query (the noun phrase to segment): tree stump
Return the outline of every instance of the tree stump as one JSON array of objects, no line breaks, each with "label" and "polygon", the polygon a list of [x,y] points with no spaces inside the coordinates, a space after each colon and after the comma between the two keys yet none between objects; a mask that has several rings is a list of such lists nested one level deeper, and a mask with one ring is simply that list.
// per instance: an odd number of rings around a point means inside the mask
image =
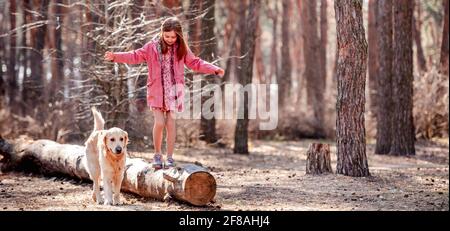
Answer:
[{"label": "tree stump", "polygon": [[[154,170],[149,163],[142,159],[138,158],[128,158],[127,156],[124,177],[120,191],[131,192],[144,197],[149,197],[160,200],[166,200],[171,198],[189,203],[198,206],[203,206],[214,200],[216,192],[216,182],[214,177],[203,167],[191,164],[164,170]],[[50,140],[31,140],[19,139],[12,142],[9,142],[0,137],[0,170],[4,171],[17,170],[23,170],[34,171],[48,175],[61,175],[86,180],[90,180],[85,164],[86,159],[84,146],[65,144],[60,144]]]},{"label": "tree stump", "polygon": [[307,153],[306,174],[315,174],[332,173],[331,163],[330,156],[330,148],[329,144],[312,143],[314,144],[310,144]]}]

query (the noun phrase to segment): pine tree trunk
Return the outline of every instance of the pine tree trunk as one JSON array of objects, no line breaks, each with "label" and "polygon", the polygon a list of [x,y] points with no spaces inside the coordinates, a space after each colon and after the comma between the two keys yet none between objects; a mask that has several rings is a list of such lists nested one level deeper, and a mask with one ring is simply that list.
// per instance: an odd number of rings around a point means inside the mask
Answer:
[{"label": "pine tree trunk", "polygon": [[63,98],[63,95],[60,95],[63,91],[62,87],[64,82],[64,65],[62,45],[62,34],[63,26],[61,25],[63,22],[63,16],[61,6],[58,4],[62,4],[64,2],[61,0],[54,0],[53,9],[53,21],[54,25],[51,26],[50,29],[53,36],[52,47],[54,49],[52,52],[52,59],[51,68],[52,78],[50,84],[49,91],[49,96],[53,98],[49,102],[55,102]]},{"label": "pine tree trunk", "polygon": [[297,8],[296,13],[297,13],[293,20],[297,20],[298,24],[295,28],[295,31],[291,32],[291,34],[295,34],[297,36],[293,36],[291,44],[293,45],[294,54],[298,54],[296,58],[292,61],[295,66],[295,81],[297,81],[297,87],[295,91],[295,101],[293,102],[295,106],[302,106],[301,101],[303,97],[304,89],[306,89],[303,83],[305,80],[303,75],[304,67],[305,69],[304,63],[305,63],[303,54],[301,55],[304,51],[304,42],[303,29],[302,25],[303,25],[302,19],[300,14],[302,11],[302,0],[297,0],[296,2]]},{"label": "pine tree trunk", "polygon": [[420,19],[421,13],[421,8],[420,1],[413,0],[411,3],[412,4],[417,8],[417,17],[413,17],[413,35],[416,46],[417,56],[418,65],[421,72],[426,72],[427,70],[427,66],[422,45],[421,32],[421,17]]},{"label": "pine tree trunk", "polygon": [[[6,88],[7,88],[6,83],[3,78],[4,74],[3,72],[3,68],[0,68],[0,104],[3,108],[3,106],[5,102]],[[3,67],[5,61],[3,57],[5,57],[6,54],[5,39],[4,37],[0,37],[0,67]],[[8,29],[4,28],[4,24],[1,24],[0,27],[0,34],[2,34]],[[5,8],[6,2],[0,2],[0,8],[3,9]],[[4,11],[1,14],[2,21],[6,19],[3,18],[3,13],[6,10],[2,10]]]},{"label": "pine tree trunk", "polygon": [[[41,121],[43,120],[46,113],[43,112],[45,104],[44,84],[45,82],[43,65],[44,67],[44,59],[43,55],[45,44],[45,37],[47,29],[46,21],[48,17],[48,12],[49,0],[44,0],[40,1],[33,1],[34,10],[40,14],[34,14],[33,21],[40,21],[43,23],[38,27],[31,30],[31,46],[33,49],[30,53],[30,63],[31,77],[24,81],[24,101],[31,115]],[[29,108],[34,108],[34,111],[30,111]]]},{"label": "pine tree trunk", "polygon": [[[160,200],[165,200],[171,198],[187,202],[194,205],[201,206],[208,204],[214,198],[216,191],[216,182],[214,178],[205,168],[195,165],[190,164],[186,165],[181,168],[172,168],[165,170],[159,170],[155,171],[150,164],[139,158],[127,158],[126,163],[126,168],[122,185],[121,190],[127,192],[131,192],[144,197],[149,197]],[[76,145],[61,144],[48,140],[38,140],[34,141],[20,140],[10,143],[0,137],[0,155],[3,156],[0,165],[2,171],[19,170],[36,172],[49,175],[61,175],[74,178],[86,180],[91,180],[85,166],[85,147]]]},{"label": "pine tree trunk", "polygon": [[[245,21],[245,27],[243,30],[246,35],[242,37],[241,44],[241,53],[243,54],[248,53],[242,60],[241,65],[241,72],[239,82],[244,87],[248,84],[250,84],[252,80],[254,57],[255,44],[256,34],[255,28],[259,19],[259,12],[261,5],[261,0],[251,0],[248,9],[248,14]],[[245,154],[249,154],[248,147],[248,126],[249,122],[248,113],[248,102],[249,94],[243,94],[244,96],[239,101],[238,115],[241,114],[244,116],[243,119],[237,119],[236,127],[235,132],[235,138],[234,153]]]},{"label": "pine tree trunk", "polygon": [[[17,105],[19,111],[21,115],[25,115],[28,113],[26,105],[27,98],[29,93],[28,91],[31,86],[29,83],[31,77],[27,73],[27,71],[23,71],[22,76],[23,81],[22,86],[22,91],[20,96],[19,96],[21,104]],[[23,25],[27,24],[32,22],[32,20],[30,0],[23,0],[21,4],[22,4],[23,14]],[[31,59],[30,61],[31,51],[28,49],[20,49],[21,55],[21,63],[23,70],[27,70],[31,68]],[[22,30],[22,35],[21,46],[26,47],[31,47],[31,42],[29,38],[31,35],[31,31],[27,30]]]},{"label": "pine tree trunk", "polygon": [[337,142],[337,173],[357,177],[370,176],[366,154],[364,118],[365,96],[365,81],[367,62],[367,46],[363,24],[362,9],[362,0],[341,0],[334,3],[336,15],[337,27],[337,38],[339,54],[338,69],[337,67],[338,87],[336,132]]},{"label": "pine tree trunk", "polygon": [[[278,41],[278,8],[278,4],[274,4],[274,9],[270,9],[268,6],[267,13],[269,18],[271,18],[272,22],[272,40],[271,49],[270,62],[271,62],[270,66],[269,83],[276,82],[273,80],[276,80],[277,84],[279,80],[278,78],[280,71],[279,72],[278,51],[277,47]],[[281,104],[283,91],[282,93],[280,87],[278,90],[278,94],[279,104]]]},{"label": "pine tree trunk", "polygon": [[320,45],[319,49],[320,65],[321,66],[320,71],[320,75],[322,79],[322,91],[323,93],[326,89],[327,75],[327,50],[328,34],[327,36],[328,25],[327,16],[328,18],[327,10],[327,6],[328,8],[327,1],[329,0],[321,0],[320,9]]},{"label": "pine tree trunk", "polygon": [[182,10],[182,5],[180,0],[162,0],[162,5],[166,8],[162,8],[163,10],[161,17],[162,16],[168,16],[168,17],[179,14]]},{"label": "pine tree trunk", "polygon": [[[203,9],[208,10],[203,18],[201,23],[203,30],[201,36],[201,40],[205,42],[204,46],[202,46],[201,58],[206,61],[211,62],[215,59],[217,51],[217,42],[216,37],[214,32],[215,24],[215,0],[204,0],[204,3],[202,5]],[[217,140],[216,130],[215,127],[216,123],[215,116],[206,115],[207,119],[202,109],[202,114],[200,124],[200,139],[205,141],[208,143],[215,143]],[[212,75],[208,75],[202,81],[202,87],[203,87],[209,84],[214,84],[215,86],[218,82],[216,76]],[[214,95],[212,92],[209,96],[202,96],[201,99],[202,105],[209,100],[214,100]],[[211,109],[211,111],[214,112],[214,108]]]},{"label": "pine tree trunk", "polygon": [[444,4],[445,12],[443,30],[443,34],[441,46],[440,65],[441,73],[447,76],[448,78],[449,70],[449,0],[445,0]]},{"label": "pine tree trunk", "polygon": [[[1,104],[3,108],[5,97],[4,97],[6,94],[6,90],[5,92],[6,86],[5,81],[3,79],[3,71],[0,67],[0,106]],[[2,45],[0,45],[0,65],[3,65],[2,54],[3,52],[1,51],[2,47]],[[0,43],[4,42],[1,40],[4,40],[0,38]]]},{"label": "pine tree trunk", "polygon": [[[87,70],[95,61],[95,55],[90,55],[96,52],[97,43],[93,37],[88,35],[89,32],[91,34],[95,27],[93,26],[100,21],[99,16],[93,10],[99,10],[101,3],[97,3],[92,0],[86,0],[87,7],[83,8],[85,16],[81,27],[82,31],[83,45],[84,51],[81,56],[82,60],[81,64],[83,68]],[[103,19],[109,23],[112,23],[113,20],[109,19]],[[89,79],[89,76],[84,76],[83,79]],[[84,75],[89,75],[87,71]],[[104,26],[108,27],[111,25],[106,25]]]},{"label": "pine tree trunk", "polygon": [[[17,33],[11,33],[9,40],[9,56],[7,69],[8,71],[8,88],[7,86],[8,92],[8,96],[10,101],[9,105],[13,105],[17,103],[16,100],[16,96],[18,92],[18,85],[16,76],[18,76],[16,70],[16,43]],[[10,28],[10,32],[16,28],[16,19],[17,7],[16,0],[9,0],[9,14]]]},{"label": "pine tree trunk", "polygon": [[[3,79],[3,71],[1,67],[0,70],[0,105],[3,105],[5,98],[6,93],[5,89],[7,88],[5,81]],[[3,61],[4,49],[4,39],[2,38],[0,38],[0,66],[3,66]],[[3,33],[2,28],[0,28],[0,33]]]},{"label": "pine tree trunk", "polygon": [[[237,38],[240,32],[237,28],[237,24],[236,22],[238,18],[235,5],[236,1],[223,1],[226,6],[226,11],[229,12],[225,25],[224,46],[222,49],[222,54],[227,53],[225,57],[229,57],[226,61],[225,68],[225,73],[222,79],[222,83],[228,82],[230,79],[231,70],[233,70],[232,65],[234,58],[230,58],[230,56],[234,56],[238,54],[236,54],[236,48]],[[223,98],[224,99],[225,93],[224,88],[225,90],[225,84],[222,84],[221,87]]]},{"label": "pine tree trunk", "polygon": [[[186,17],[189,22],[188,40],[189,46],[193,53],[198,55],[200,52],[199,48],[200,38],[200,34],[201,20],[197,19],[198,15],[199,15],[202,8],[203,0],[190,0],[188,11]],[[194,77],[194,73],[191,72],[186,75],[186,85],[188,89],[192,89],[192,85]]]},{"label": "pine tree trunk", "polygon": [[392,22],[393,18],[392,13],[392,0],[379,0],[378,17],[380,24],[377,28],[378,37],[379,59],[379,69],[377,81],[378,88],[377,91],[377,105],[378,103],[377,112],[377,129],[375,153],[380,154],[385,154],[389,153],[391,146],[393,121],[392,114],[393,109],[392,94],[392,82],[393,68],[392,64],[393,60],[392,42],[393,29]]},{"label": "pine tree trunk", "polygon": [[377,107],[377,94],[378,88],[377,84],[379,72],[379,62],[378,58],[379,54],[378,39],[378,34],[377,30],[378,26],[378,7],[380,0],[369,0],[369,5],[368,28],[368,74],[369,94],[370,110],[375,118],[376,117]]},{"label": "pine tree trunk", "polygon": [[396,0],[394,3],[394,42],[393,46],[394,54],[394,61],[393,90],[392,99],[393,97],[393,119],[392,140],[390,154],[399,155],[415,155],[415,150],[414,143],[415,139],[415,135],[413,119],[413,75],[412,26],[413,9],[409,0]]},{"label": "pine tree trunk", "polygon": [[[291,75],[292,67],[290,53],[290,48],[289,44],[290,36],[281,36],[281,63],[280,74],[277,78],[279,95],[278,100],[279,98],[279,107],[282,108],[284,107],[286,101],[290,100],[290,92],[292,84]],[[282,0],[282,15],[284,15],[282,18],[281,27],[282,35],[286,35],[290,33],[289,24],[290,17],[289,19],[288,13],[291,7],[291,0]]]},{"label": "pine tree trunk", "polygon": [[[136,103],[136,108],[139,113],[137,116],[138,121],[143,121],[145,114],[143,113],[147,107],[146,100],[147,91],[146,93],[147,77],[147,73],[143,72],[137,77],[136,88],[140,90],[136,94],[135,105]],[[143,11],[144,13],[145,0],[134,0],[134,5],[131,9],[131,14],[134,19],[138,19]],[[135,34],[136,35],[143,33],[142,28],[138,25],[143,22],[137,20],[133,23],[136,27]],[[140,48],[145,44],[141,43],[134,43],[133,47],[135,50]]]},{"label": "pine tree trunk", "polygon": [[313,108],[313,112],[315,133],[315,137],[320,138],[325,138],[324,123],[324,92],[323,83],[324,79],[322,78],[320,69],[324,67],[317,67],[317,63],[320,62],[319,40],[318,31],[318,25],[316,5],[317,1],[304,1],[302,7],[302,20],[304,31],[304,49],[305,71],[304,73],[306,81],[307,97],[308,104]]},{"label": "pine tree trunk", "polygon": [[315,174],[332,173],[331,163],[330,152],[330,147],[328,144],[312,143],[314,144],[310,144],[307,153],[306,174]]},{"label": "pine tree trunk", "polygon": [[[263,57],[263,50],[262,41],[261,37],[258,37],[255,42],[255,62],[254,64],[256,69],[255,76],[256,74],[256,79],[258,79],[258,83],[263,84],[268,84],[266,77],[265,70],[265,65]],[[257,35],[262,33],[262,31],[260,23],[258,23],[256,31]]]}]

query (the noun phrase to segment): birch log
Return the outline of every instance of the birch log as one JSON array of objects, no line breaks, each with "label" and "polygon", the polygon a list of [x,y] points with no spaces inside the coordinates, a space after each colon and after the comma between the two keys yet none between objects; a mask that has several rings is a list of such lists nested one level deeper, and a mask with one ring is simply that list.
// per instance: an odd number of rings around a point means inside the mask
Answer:
[{"label": "birch log", "polygon": [[[134,193],[144,197],[149,197],[161,200],[165,200],[171,198],[186,202],[198,206],[204,206],[213,200],[216,192],[216,182],[214,177],[205,168],[192,164],[188,164],[181,167],[172,168],[164,170],[154,170],[149,163],[142,159],[127,157],[125,174],[121,189],[122,191]],[[21,139],[9,142],[0,137],[0,168],[2,171],[27,169],[36,171],[45,174],[60,174],[75,178],[86,180],[90,180],[85,165],[85,146],[65,144],[60,144],[50,140],[36,140],[36,141]]]}]

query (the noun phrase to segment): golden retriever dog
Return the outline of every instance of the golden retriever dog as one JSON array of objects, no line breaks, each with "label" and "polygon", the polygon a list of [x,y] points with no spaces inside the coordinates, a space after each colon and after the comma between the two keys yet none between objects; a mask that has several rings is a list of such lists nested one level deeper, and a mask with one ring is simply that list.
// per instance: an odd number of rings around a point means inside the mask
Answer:
[{"label": "golden retriever dog", "polygon": [[[94,129],[85,143],[86,151],[86,168],[93,182],[93,188],[92,199],[99,204],[112,205],[116,205],[120,203],[120,190],[124,174],[127,153],[128,135],[124,130],[116,127],[106,130],[104,130],[104,120],[95,107],[92,110],[94,118]],[[100,191],[100,180],[101,178],[104,191],[104,201],[101,196]]]}]

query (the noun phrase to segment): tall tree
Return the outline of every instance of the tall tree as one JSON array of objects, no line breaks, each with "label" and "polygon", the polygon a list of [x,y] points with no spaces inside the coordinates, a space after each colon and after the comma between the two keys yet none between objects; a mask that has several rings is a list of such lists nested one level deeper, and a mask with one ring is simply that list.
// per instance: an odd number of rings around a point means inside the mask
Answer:
[{"label": "tall tree", "polygon": [[[20,102],[22,103],[18,106],[20,110],[19,111],[22,116],[28,113],[27,108],[25,102],[29,93],[26,89],[30,88],[32,86],[28,82],[29,78],[30,78],[27,70],[31,67],[31,62],[30,58],[31,52],[29,49],[20,49],[20,64],[24,70],[21,76],[23,80],[22,89],[21,95],[17,98],[21,98]],[[32,16],[31,12],[32,12],[30,0],[23,0],[21,4],[23,15],[22,22],[24,25],[28,24],[32,22]],[[20,42],[20,46],[25,47],[29,47],[31,43],[31,39],[28,38],[31,36],[31,31],[27,29],[23,29],[21,32],[22,34]]]},{"label": "tall tree", "polygon": [[421,2],[417,0],[416,0],[411,1],[411,2],[416,10],[417,14],[416,16],[413,16],[413,33],[414,41],[416,46],[418,66],[420,71],[423,72],[427,71],[427,66],[422,45],[421,32],[421,6]]},{"label": "tall tree", "polygon": [[199,47],[200,41],[201,31],[200,31],[202,24],[201,26],[202,21],[199,19],[199,15],[201,15],[203,7],[203,4],[204,0],[190,0],[189,9],[187,13],[186,12],[186,17],[188,21],[189,27],[188,33],[189,35],[189,45],[194,54],[199,54],[200,52],[200,45]]},{"label": "tall tree", "polygon": [[[221,51],[223,55],[226,51],[228,55],[226,55],[227,58],[225,66],[225,73],[222,79],[222,82],[226,82],[229,81],[231,72],[234,68],[231,68],[233,61],[237,60],[229,57],[237,55],[236,46],[238,38],[240,31],[237,29],[239,24],[235,22],[239,19],[239,17],[236,10],[238,2],[228,0],[223,2],[225,4],[227,11],[227,20],[224,27],[225,33],[224,38],[223,36],[224,41],[224,45]],[[225,85],[222,83],[221,88],[224,96],[225,93],[224,88],[225,90]]]},{"label": "tall tree", "polygon": [[178,14],[182,12],[182,2],[179,0],[162,0],[162,5],[168,9],[163,9],[162,16],[170,16]]},{"label": "tall tree", "polygon": [[392,9],[392,0],[378,0],[378,20],[380,24],[377,28],[378,36],[377,38],[379,67],[377,81],[377,128],[375,153],[380,154],[388,154],[391,146],[393,121],[392,114],[393,107],[392,96],[392,79],[393,71],[392,67],[393,57],[392,45],[393,41]]},{"label": "tall tree", "polygon": [[379,62],[378,57],[379,53],[378,40],[378,34],[377,30],[378,24],[378,10],[379,0],[369,0],[368,25],[368,74],[369,96],[370,110],[376,118],[376,96],[378,88],[376,82],[378,78]]},{"label": "tall tree", "polygon": [[[267,82],[271,83],[274,79],[277,79],[280,74],[280,70],[278,62],[278,51],[277,47],[278,41],[278,23],[279,11],[277,1],[273,1],[267,0],[267,5],[266,9],[267,11],[267,15],[272,21],[272,36],[271,53],[270,57],[271,57],[270,73],[269,76],[270,80]],[[281,89],[280,88],[278,93],[279,95],[279,101],[280,99]],[[273,6],[273,8],[270,7]]]},{"label": "tall tree", "polygon": [[306,79],[307,97],[308,104],[312,106],[313,112],[315,132],[315,136],[321,138],[325,137],[324,124],[324,86],[324,79],[322,78],[320,69],[323,69],[324,67],[317,68],[318,61],[320,65],[318,25],[317,14],[317,2],[308,0],[302,2],[301,10],[302,8],[302,24],[304,31],[304,50],[305,70],[304,74]]},{"label": "tall tree", "polygon": [[337,25],[337,39],[339,54],[339,58],[337,71],[338,95],[336,108],[337,108],[336,134],[337,138],[337,173],[352,176],[362,177],[370,175],[368,165],[366,154],[364,114],[365,100],[365,81],[367,62],[367,43],[366,43],[362,12],[362,0],[341,0],[334,3]]},{"label": "tall tree", "polygon": [[[286,101],[289,100],[291,87],[292,85],[291,74],[292,68],[290,52],[290,48],[289,44],[290,36],[287,36],[290,34],[289,23],[290,18],[288,13],[291,7],[291,0],[282,0],[282,11],[281,34],[282,32],[281,41],[281,65],[280,74],[277,78],[279,89],[278,88],[279,96],[278,96],[280,108],[284,106]],[[273,42],[278,42],[277,40]]]},{"label": "tall tree", "polygon": [[[263,58],[263,48],[262,41],[260,37],[258,37],[255,42],[255,64],[254,62],[255,68],[255,75],[257,80],[258,78],[258,82],[262,84],[266,84],[268,83],[266,77],[265,70],[265,66]],[[257,35],[262,33],[261,23],[258,22],[257,29],[256,27],[256,31]]]},{"label": "tall tree", "polygon": [[51,38],[52,57],[51,70],[52,76],[49,89],[49,96],[52,97],[49,102],[53,102],[63,97],[62,95],[58,95],[58,92],[62,91],[61,87],[63,87],[64,79],[64,65],[62,45],[63,16],[62,7],[63,0],[53,0],[52,8],[53,18],[52,16],[53,25],[48,27],[51,34]]},{"label": "tall tree", "polygon": [[415,155],[415,150],[414,143],[415,139],[415,135],[413,119],[413,72],[412,27],[413,7],[409,0],[394,0],[394,28],[393,39],[394,61],[393,90],[392,94],[393,104],[393,113],[392,140],[390,154],[399,155]]},{"label": "tall tree", "polygon": [[[0,104],[1,106],[4,102],[6,91],[6,83],[3,78],[4,74],[3,72],[3,68],[0,68]],[[5,42],[5,38],[0,36],[0,67],[3,67],[5,61],[3,57],[4,57],[6,52]],[[0,25],[0,34],[3,34],[5,30],[3,22]],[[0,21],[2,22],[5,20],[4,16],[4,12],[1,12],[0,15]],[[5,2],[0,2],[0,9],[4,9],[5,7]]]},{"label": "tall tree", "polygon": [[[241,37],[244,39],[241,42],[241,53],[248,53],[242,60],[241,65],[241,73],[239,77],[239,83],[244,87],[252,81],[254,54],[256,34],[256,26],[259,19],[259,13],[261,5],[261,0],[251,0],[248,9],[248,14],[245,18],[245,26],[243,29],[245,36]],[[249,99],[248,94],[244,94],[243,99],[241,98],[239,101],[238,114],[243,114],[245,118],[241,119],[237,119],[236,127],[235,132],[235,140],[234,153],[248,154],[248,125],[249,121],[248,114],[248,107]]]},{"label": "tall tree", "polygon": [[445,1],[443,5],[444,5],[445,12],[443,30],[442,40],[441,44],[441,48],[440,63],[441,67],[440,67],[442,74],[448,76],[449,72],[449,0],[443,0]]},{"label": "tall tree", "polygon": [[[199,54],[200,52],[200,38],[201,20],[197,18],[201,13],[202,6],[203,2],[203,0],[190,0],[190,2],[188,10],[186,14],[186,18],[188,22],[189,26],[188,27],[188,43],[190,48],[194,54]],[[194,73],[193,72],[189,72],[186,76],[187,82],[186,80],[186,84],[190,90],[192,87],[194,75]]]},{"label": "tall tree", "polygon": [[[215,24],[215,0],[204,0],[203,7],[207,11],[201,22],[202,28],[201,40],[205,43],[202,47],[201,58],[207,61],[211,62],[215,59],[217,50],[217,44],[216,37],[214,32]],[[202,109],[202,113],[200,125],[200,139],[205,141],[208,143],[213,143],[217,141],[216,129],[215,128],[216,121],[214,116],[209,119],[203,117],[204,113]],[[209,75],[202,79],[202,85],[213,84],[217,84],[217,79],[213,75]],[[205,101],[210,100],[215,97],[213,96],[201,96],[202,106]]]},{"label": "tall tree", "polygon": [[[8,88],[7,86],[9,101],[11,106],[16,104],[16,97],[18,90],[18,85],[16,75],[17,77],[16,64],[16,57],[17,51],[16,53],[17,48],[16,44],[17,34],[18,33],[14,32],[10,35],[9,42],[9,54],[7,72],[8,70]],[[17,7],[16,0],[9,0],[9,13],[10,31],[16,29],[16,19]]]},{"label": "tall tree", "polygon": [[[245,40],[246,32],[241,30],[238,35],[238,38],[236,39],[235,52],[239,58],[235,59],[234,72],[234,79],[236,82],[240,82],[242,77],[241,74],[242,74],[243,62],[242,57],[246,57],[246,50],[244,53],[243,46],[243,41]],[[249,4],[249,2],[250,1],[246,0],[241,2],[239,6],[237,7],[238,17],[238,28],[246,28],[246,20]]]},{"label": "tall tree", "polygon": [[327,50],[328,34],[327,36],[328,25],[327,16],[328,18],[327,9],[328,6],[327,1],[329,0],[321,0],[320,9],[320,45],[319,49],[320,69],[320,75],[322,79],[322,91],[326,91],[327,71]]},{"label": "tall tree", "polygon": [[[141,72],[137,78],[136,85],[136,107],[139,112],[143,112],[146,107],[146,89],[145,87],[147,83],[147,76],[145,72]],[[137,19],[141,18],[141,14],[143,14],[144,10],[145,0],[134,0],[131,9],[131,15],[134,20],[133,24],[136,28],[135,33],[134,31],[134,36],[142,36],[143,30],[139,25],[143,22]],[[141,48],[145,44],[137,39],[133,45],[134,50]]]},{"label": "tall tree", "polygon": [[32,113],[37,115],[38,120],[44,120],[44,113],[39,111],[45,102],[44,97],[44,84],[45,82],[43,64],[44,66],[44,59],[43,55],[45,44],[45,38],[47,27],[46,21],[48,17],[48,12],[49,0],[41,0],[43,1],[32,0],[33,8],[37,13],[33,15],[33,21],[37,23],[39,26],[31,31],[31,46],[33,50],[30,54],[30,65],[31,73],[30,77],[25,80],[23,89],[24,95],[24,100],[28,108],[32,108],[36,109]]}]

